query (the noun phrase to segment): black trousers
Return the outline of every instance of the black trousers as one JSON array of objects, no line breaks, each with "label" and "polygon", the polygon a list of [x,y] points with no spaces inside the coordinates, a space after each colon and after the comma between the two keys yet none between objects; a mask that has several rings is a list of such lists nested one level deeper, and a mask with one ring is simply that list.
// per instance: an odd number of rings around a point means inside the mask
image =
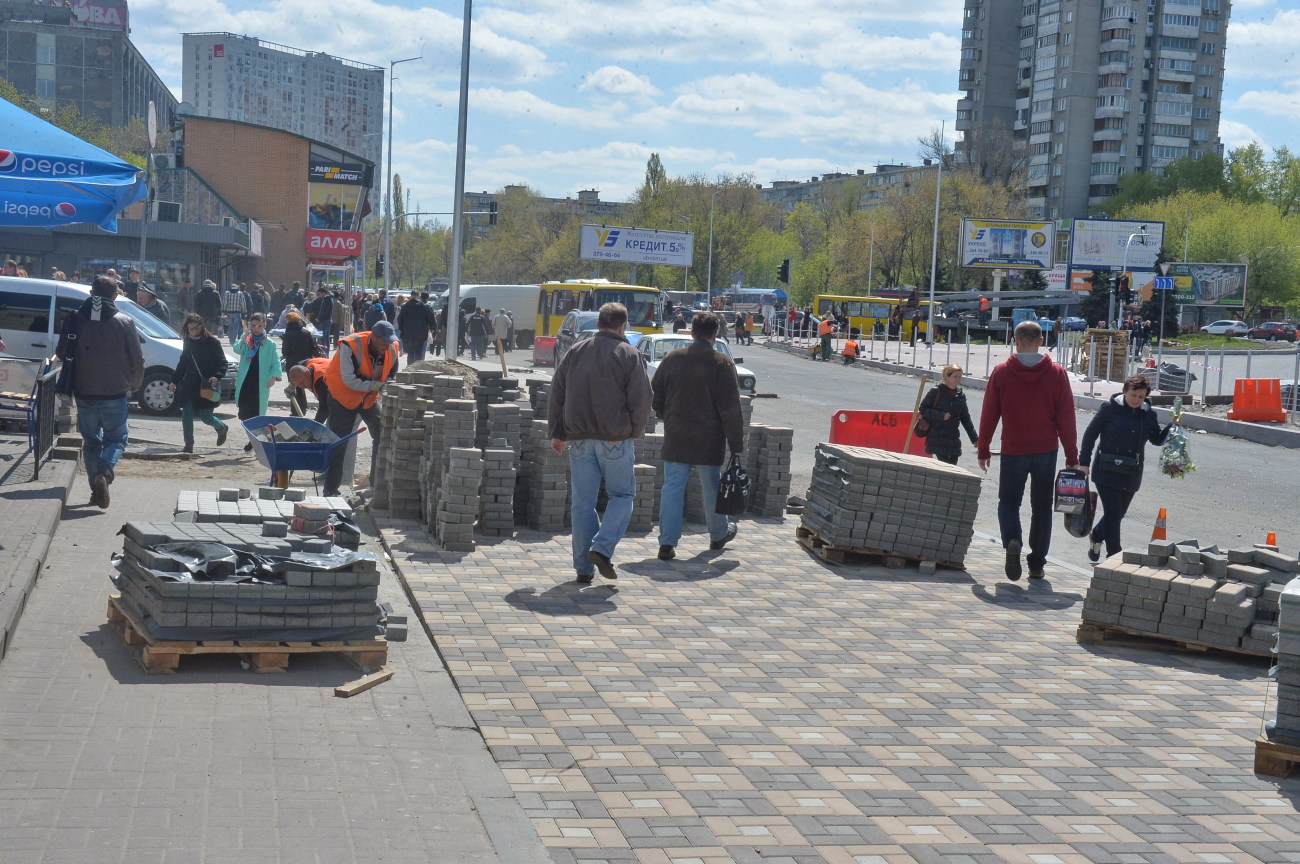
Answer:
[{"label": "black trousers", "polygon": [[[359,418],[364,421],[372,443],[370,478],[370,485],[373,487],[375,464],[381,428],[381,416],[378,402],[368,408],[346,408],[331,395],[329,401],[329,412],[327,428],[341,438],[352,433]],[[346,448],[341,446],[334,451],[325,473],[324,494],[328,496],[338,495]]]},{"label": "black trousers", "polygon": [[1090,541],[1095,542],[1105,542],[1107,558],[1122,551],[1120,532],[1121,522],[1138,490],[1137,485],[1130,489],[1111,486],[1097,485],[1098,498],[1102,509],[1102,516],[1095,524],[1090,534]]}]

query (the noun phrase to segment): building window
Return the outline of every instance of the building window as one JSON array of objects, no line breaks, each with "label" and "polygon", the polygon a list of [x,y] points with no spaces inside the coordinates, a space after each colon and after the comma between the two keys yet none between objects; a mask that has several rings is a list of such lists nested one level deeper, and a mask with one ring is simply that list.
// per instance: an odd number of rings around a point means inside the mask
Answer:
[{"label": "building window", "polygon": [[1202,128],[1193,129],[1193,140],[1201,142],[1208,140],[1208,129]]},{"label": "building window", "polygon": [[1168,26],[1200,27],[1200,20],[1198,16],[1165,13],[1163,16],[1163,23]]},{"label": "building window", "polygon": [[1219,20],[1211,18],[1207,18],[1203,20],[1203,32],[1218,32],[1219,26]]},{"label": "building window", "polygon": [[1212,88],[1207,85],[1198,85],[1197,90],[1197,96],[1200,98],[1208,99],[1212,97]]},{"label": "building window", "polygon": [[1206,120],[1210,119],[1210,108],[1206,107],[1198,107],[1195,111],[1195,115],[1196,119]]},{"label": "building window", "polygon": [[1213,55],[1217,53],[1217,47],[1215,43],[1203,42],[1200,45],[1200,53],[1207,55]]}]

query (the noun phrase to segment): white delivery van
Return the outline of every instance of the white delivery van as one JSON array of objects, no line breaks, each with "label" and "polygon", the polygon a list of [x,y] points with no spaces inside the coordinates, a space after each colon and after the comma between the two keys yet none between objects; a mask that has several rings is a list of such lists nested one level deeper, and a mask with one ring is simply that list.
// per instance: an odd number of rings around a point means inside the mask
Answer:
[{"label": "white delivery van", "polygon": [[[515,348],[530,349],[535,338],[540,285],[500,285],[472,284],[460,286],[460,307],[470,314],[476,308],[490,309],[493,319],[500,309],[512,310],[515,326]],[[446,305],[446,295],[434,308],[440,308]]]},{"label": "white delivery van", "polygon": [[[53,356],[57,347],[58,335],[66,315],[75,312],[90,295],[86,285],[23,277],[0,277],[0,338],[5,342],[8,354],[25,359],[39,360]],[[135,396],[142,411],[154,415],[164,415],[175,411],[174,396],[168,389],[183,347],[180,335],[168,325],[130,299],[119,297],[115,302],[119,310],[134,320],[141,339],[145,370],[142,386]],[[223,401],[233,401],[235,376],[238,369],[238,358],[227,351],[227,374],[221,383]]]}]

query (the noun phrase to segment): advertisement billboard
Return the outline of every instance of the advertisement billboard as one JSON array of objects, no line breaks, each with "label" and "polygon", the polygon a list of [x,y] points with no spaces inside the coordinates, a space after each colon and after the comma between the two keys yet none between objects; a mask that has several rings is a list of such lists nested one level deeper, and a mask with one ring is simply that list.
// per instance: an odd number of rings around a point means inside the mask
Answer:
[{"label": "advertisement billboard", "polygon": [[580,255],[582,259],[654,264],[685,267],[691,266],[693,258],[693,234],[689,233],[583,224],[580,228]]},{"label": "advertisement billboard", "polygon": [[128,30],[128,8],[126,0],[78,0],[69,5],[76,20],[76,26],[83,26],[100,28]]},{"label": "advertisement billboard", "polygon": [[1169,266],[1169,274],[1174,280],[1174,290],[1167,298],[1169,302],[1196,306],[1245,307],[1247,280],[1247,265],[1241,264],[1173,262]]},{"label": "advertisement billboard", "polygon": [[310,259],[322,259],[337,260],[354,257],[360,255],[362,242],[361,232],[307,228],[306,234],[306,251]]},{"label": "advertisement billboard", "polygon": [[[1150,271],[1154,269],[1156,259],[1163,244],[1164,223],[1101,219],[1075,219],[1073,225],[1070,248],[1070,266],[1075,269],[1111,271]],[[1127,246],[1130,236],[1146,232],[1146,237],[1134,237],[1131,246]]]},{"label": "advertisement billboard", "polygon": [[962,267],[983,268],[1049,270],[1053,269],[1053,252],[1055,241],[1055,222],[1036,222],[975,219],[962,219],[961,253]]}]

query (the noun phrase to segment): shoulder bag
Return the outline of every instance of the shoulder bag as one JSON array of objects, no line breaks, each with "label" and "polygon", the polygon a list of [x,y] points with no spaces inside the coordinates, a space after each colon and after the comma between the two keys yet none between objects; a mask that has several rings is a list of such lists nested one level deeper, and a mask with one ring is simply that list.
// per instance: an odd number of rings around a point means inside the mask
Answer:
[{"label": "shoulder bag", "polygon": [[212,402],[220,402],[221,398],[221,392],[219,388],[210,388],[202,386],[208,382],[198,365],[195,357],[193,351],[191,351],[191,360],[199,377],[199,382],[200,386],[199,393],[200,398]]},{"label": "shoulder bag", "polygon": [[56,394],[69,397],[74,396],[75,365],[76,361],[78,328],[77,313],[73,312],[70,317],[66,335],[64,357],[61,364],[60,372],[55,385]]},{"label": "shoulder bag", "polygon": [[1103,471],[1128,474],[1138,470],[1141,464],[1138,458],[1127,455],[1098,451],[1095,457],[1094,464],[1096,469]]}]

